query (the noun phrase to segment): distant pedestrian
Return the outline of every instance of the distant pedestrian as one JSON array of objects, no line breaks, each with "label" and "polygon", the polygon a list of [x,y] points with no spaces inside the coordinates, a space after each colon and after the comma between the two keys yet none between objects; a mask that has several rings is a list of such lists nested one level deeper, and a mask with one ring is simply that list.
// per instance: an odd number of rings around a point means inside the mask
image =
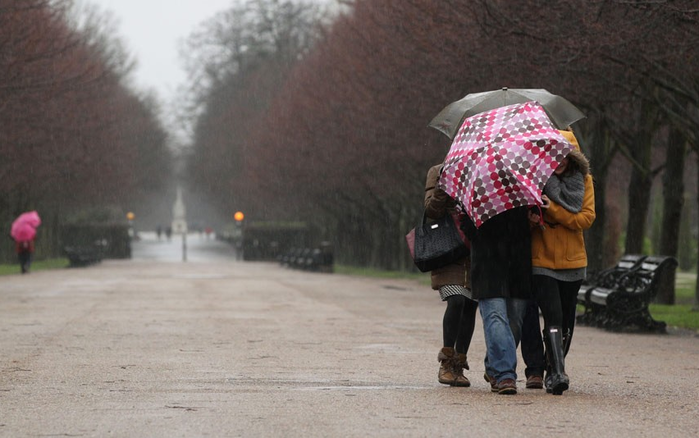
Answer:
[{"label": "distant pedestrian", "polygon": [[162,228],[159,224],[156,229],[156,232],[158,240],[161,240],[162,230]]},{"label": "distant pedestrian", "polygon": [[569,350],[572,339],[575,321],[577,295],[581,284],[586,275],[587,259],[583,231],[590,228],[596,217],[593,182],[587,158],[580,152],[577,140],[572,131],[560,131],[575,148],[561,162],[545,186],[542,198],[545,202],[542,208],[545,227],[539,227],[541,216],[530,212],[532,238],[533,292],[544,318],[544,339],[546,347],[547,370],[544,382],[547,392],[559,395],[569,388],[569,378],[565,371],[564,357]]},{"label": "distant pedestrian", "polygon": [[18,258],[22,274],[28,274],[32,260],[34,251],[34,242],[36,234],[36,228],[42,223],[37,211],[29,211],[22,214],[13,222],[10,233],[15,242],[15,248]]},{"label": "distant pedestrian", "polygon": [[[467,360],[467,355],[475,326],[477,306],[477,302],[472,299],[469,282],[470,257],[466,256],[451,264],[431,271],[431,283],[432,289],[438,290],[442,300],[447,303],[442,322],[443,345],[438,354],[440,365],[438,373],[438,381],[443,384],[466,387],[470,386],[470,380],[462,374],[464,369],[470,369]],[[436,220],[444,216],[455,212],[455,201],[451,198],[437,185],[442,164],[431,167],[428,171],[426,180],[424,202],[427,219]]]},{"label": "distant pedestrian", "polygon": [[169,225],[165,230],[166,237],[168,241],[171,241],[172,231],[172,229]]},{"label": "distant pedestrian", "polygon": [[22,274],[26,274],[29,273],[30,267],[32,262],[34,250],[34,239],[26,241],[16,241],[16,251]]}]

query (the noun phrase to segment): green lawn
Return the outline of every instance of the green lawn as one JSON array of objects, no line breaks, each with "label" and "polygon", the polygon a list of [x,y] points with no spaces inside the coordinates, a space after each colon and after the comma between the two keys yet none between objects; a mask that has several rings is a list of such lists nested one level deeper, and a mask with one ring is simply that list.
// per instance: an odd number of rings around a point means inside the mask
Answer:
[{"label": "green lawn", "polygon": [[[68,258],[58,258],[52,259],[38,261],[34,261],[31,266],[31,271],[37,271],[51,269],[60,269],[68,267],[69,263]],[[7,275],[21,275],[19,264],[0,264],[0,276]]]},{"label": "green lawn", "polygon": [[397,271],[389,271],[366,268],[353,267],[341,265],[334,265],[334,272],[340,274],[360,276],[375,278],[387,278],[408,279],[417,281],[428,286],[430,285],[430,273],[422,273],[418,272],[412,273]]},{"label": "green lawn", "polygon": [[649,309],[654,319],[665,322],[671,326],[699,331],[699,311],[693,310],[695,295],[696,274],[682,272],[678,272],[676,280],[675,305],[671,305],[651,304]]}]

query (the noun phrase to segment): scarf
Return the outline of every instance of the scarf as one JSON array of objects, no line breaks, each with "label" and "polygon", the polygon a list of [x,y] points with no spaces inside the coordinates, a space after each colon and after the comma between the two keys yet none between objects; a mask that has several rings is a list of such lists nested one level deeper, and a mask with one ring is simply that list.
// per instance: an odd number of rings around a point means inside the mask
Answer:
[{"label": "scarf", "polygon": [[582,207],[585,189],[584,177],[581,173],[576,171],[571,174],[564,174],[563,176],[553,175],[550,177],[544,188],[544,192],[550,199],[563,207],[571,213],[577,213],[581,211]]}]

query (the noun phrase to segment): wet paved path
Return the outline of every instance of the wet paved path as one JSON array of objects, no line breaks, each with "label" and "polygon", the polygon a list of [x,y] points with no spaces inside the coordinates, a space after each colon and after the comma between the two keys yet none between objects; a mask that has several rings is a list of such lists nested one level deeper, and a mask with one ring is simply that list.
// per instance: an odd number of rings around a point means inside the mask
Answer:
[{"label": "wet paved path", "polygon": [[516,396],[496,396],[482,379],[483,334],[478,324],[470,354],[472,388],[449,388],[436,383],[443,305],[434,292],[412,281],[353,278],[334,274],[312,274],[284,269],[272,263],[250,263],[231,261],[232,251],[224,244],[189,236],[187,263],[181,263],[180,241],[162,242],[147,239],[134,246],[134,261],[107,261],[90,268],[46,271],[0,278],[0,436],[7,437],[307,437],[422,436],[583,437],[695,437],[699,428],[699,337],[619,334],[579,326],[568,363],[573,388],[560,397],[522,388]]}]

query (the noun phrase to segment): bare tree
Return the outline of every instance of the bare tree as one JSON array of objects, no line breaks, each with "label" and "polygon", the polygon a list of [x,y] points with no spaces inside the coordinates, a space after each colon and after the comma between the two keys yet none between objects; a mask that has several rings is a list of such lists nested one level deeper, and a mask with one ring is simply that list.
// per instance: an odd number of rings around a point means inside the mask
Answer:
[{"label": "bare tree", "polygon": [[[18,212],[31,208],[40,210],[46,225],[40,230],[50,238],[40,239],[41,249],[46,256],[60,254],[58,229],[70,214],[95,205],[111,205],[125,208],[163,179],[169,168],[166,136],[153,107],[126,87],[126,80],[130,65],[128,55],[115,45],[117,40],[105,37],[100,26],[85,24],[82,28],[72,19],[69,1],[0,0],[0,126],[0,154],[4,158],[0,163],[0,218],[10,222]],[[98,19],[94,15],[87,23]]]}]

